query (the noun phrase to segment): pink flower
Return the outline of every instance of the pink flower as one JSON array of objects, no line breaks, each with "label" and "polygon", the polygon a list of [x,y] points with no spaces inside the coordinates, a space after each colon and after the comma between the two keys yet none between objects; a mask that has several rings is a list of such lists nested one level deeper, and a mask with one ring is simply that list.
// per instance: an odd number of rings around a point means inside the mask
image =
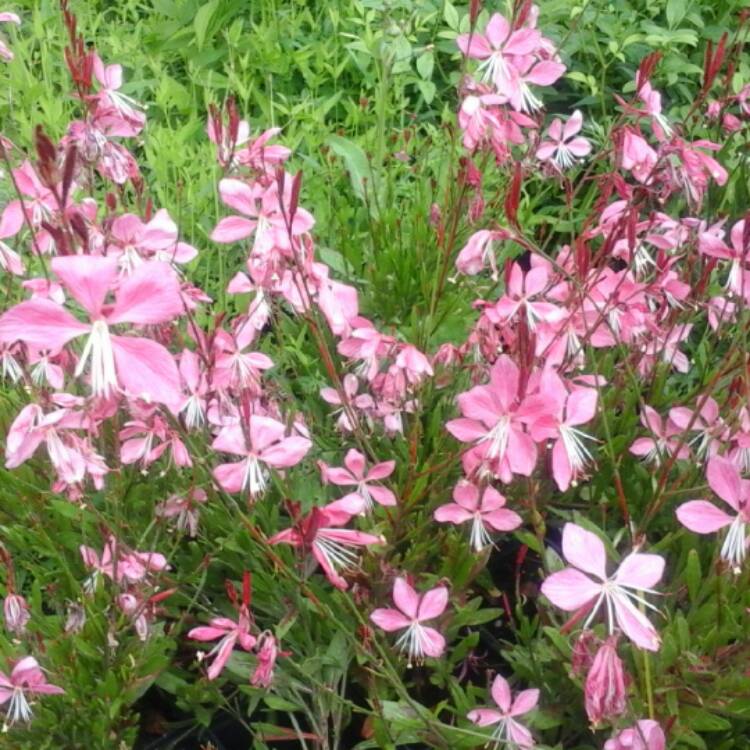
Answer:
[{"label": "pink flower", "polygon": [[455,487],[453,493],[454,503],[445,504],[436,509],[434,513],[435,520],[442,523],[461,524],[471,520],[471,543],[475,550],[479,551],[493,542],[487,529],[497,531],[511,531],[521,526],[522,520],[518,514],[505,508],[506,498],[489,485],[480,495],[480,490],[472,483],[462,480]]},{"label": "pink flower", "polygon": [[623,134],[621,153],[621,164],[623,169],[631,172],[637,181],[646,184],[652,182],[654,168],[658,160],[657,154],[642,136],[627,127]]},{"label": "pink flower", "polygon": [[533,265],[529,271],[524,273],[519,264],[514,263],[511,269],[505,295],[492,307],[488,309],[487,316],[495,323],[501,322],[505,324],[520,313],[524,314],[529,329],[535,331],[538,322],[554,323],[560,320],[563,316],[563,312],[555,305],[544,300],[544,293],[549,283],[549,271],[545,264]]},{"label": "pink flower", "polygon": [[155,510],[155,515],[169,519],[175,519],[174,523],[177,529],[191,537],[196,537],[198,532],[198,525],[201,505],[207,502],[206,492],[200,488],[191,488],[184,497],[173,495],[159,505]]},{"label": "pink flower", "polygon": [[49,458],[61,480],[68,484],[74,484],[83,481],[87,468],[84,458],[71,441],[67,431],[85,426],[81,419],[81,415],[67,408],[58,409],[45,415],[37,404],[28,404],[21,411],[13,422],[6,438],[6,468],[15,468],[30,459],[41,444],[45,443]]},{"label": "pink flower", "polygon": [[[253,252],[262,255],[273,248],[289,249],[289,234],[286,222],[289,215],[289,208],[288,204],[282,208],[276,187],[262,189],[257,183],[252,187],[239,179],[226,178],[221,180],[219,187],[221,198],[224,203],[240,212],[243,216],[230,216],[222,219],[213,231],[211,237],[214,241],[222,243],[233,243],[253,235]],[[314,224],[313,216],[303,208],[298,208],[291,223],[291,235],[298,236],[308,232]],[[284,200],[288,202],[288,197],[284,195]]]},{"label": "pink flower", "polygon": [[73,338],[89,334],[75,372],[78,377],[90,362],[92,391],[95,395],[107,397],[123,388],[132,396],[176,407],[180,397],[179,376],[173,357],[163,346],[147,338],[111,334],[110,326],[125,323],[140,325],[154,325],[170,321],[184,312],[178,280],[170,267],[162,263],[145,263],[118,284],[113,305],[105,304],[106,297],[117,281],[117,261],[113,258],[93,256],[68,256],[52,258],[51,266],[65,288],[87,313],[90,322],[82,323],[60,305],[48,299],[32,299],[16,305],[0,317],[0,342],[20,341],[41,349],[60,349]]},{"label": "pink flower", "polygon": [[466,57],[484,60],[478,69],[484,72],[484,78],[494,84],[499,94],[508,97],[516,84],[517,74],[513,61],[519,56],[526,56],[535,52],[541,43],[541,35],[536,29],[528,28],[513,30],[510,24],[502,15],[495,13],[490,19],[483,34],[476,31],[470,34],[461,34],[456,38],[457,45]]},{"label": "pink flower", "polygon": [[627,681],[622,662],[617,653],[617,636],[610,636],[599,649],[588,672],[585,683],[585,706],[588,717],[594,726],[623,714],[627,707]]},{"label": "pink flower", "polygon": [[647,462],[653,462],[656,466],[660,465],[665,458],[674,454],[680,459],[687,459],[691,455],[687,445],[673,438],[682,434],[682,430],[673,424],[669,418],[663,420],[657,412],[650,406],[644,405],[640,417],[641,423],[653,432],[654,438],[637,438],[630,447],[630,452],[635,455],[643,457]]},{"label": "pink flower", "polygon": [[715,456],[709,460],[706,471],[706,475],[710,488],[735,511],[736,515],[730,515],[706,500],[693,500],[680,505],[676,511],[678,519],[685,527],[699,534],[713,533],[728,526],[729,530],[721,549],[721,557],[731,565],[734,572],[739,573],[745,558],[750,537],[747,536],[747,526],[750,522],[750,481],[741,478],[737,466],[725,457]]},{"label": "pink flower", "polygon": [[[137,135],[145,125],[146,118],[141,106],[130,97],[119,91],[122,85],[122,66],[118,64],[105,65],[99,56],[94,51],[93,55],[93,73],[100,86],[99,92],[96,97],[99,109],[97,116],[104,117],[110,126],[109,131],[111,135],[132,136]],[[112,117],[107,110],[113,110],[118,116],[119,121],[116,127],[112,127]]]},{"label": "pink flower", "polygon": [[707,397],[697,415],[688,407],[675,407],[669,410],[669,420],[684,433],[691,424],[690,430],[699,432],[689,443],[696,446],[695,451],[697,456],[702,459],[716,454],[721,446],[721,442],[727,431],[727,426],[720,417],[718,404],[713,398]]},{"label": "pink flower", "polygon": [[481,230],[471,235],[456,259],[456,267],[459,272],[468,275],[475,275],[479,273],[488,265],[490,266],[492,280],[498,280],[498,270],[494,250],[494,243],[509,239],[509,233],[504,230],[493,231]]},{"label": "pink flower", "polygon": [[280,422],[270,417],[252,414],[246,425],[233,424],[223,428],[211,445],[214,450],[244,457],[242,462],[223,464],[214,469],[214,476],[223,489],[231,493],[247,491],[252,499],[264,492],[269,476],[266,466],[278,469],[290,467],[300,462],[307,453],[312,445],[311,441],[300,436],[285,437],[286,427]]},{"label": "pink flower", "polygon": [[591,145],[587,139],[576,135],[582,129],[582,113],[576,109],[564,126],[558,117],[553,120],[547,132],[550,140],[542,142],[536,151],[536,157],[543,161],[548,160],[553,161],[562,171],[573,166],[577,158],[583,158],[591,152]]},{"label": "pink flower", "polygon": [[270,544],[286,543],[309,552],[314,560],[320,565],[329,581],[337,588],[344,590],[348,588],[348,583],[340,573],[355,566],[358,557],[355,549],[385,542],[384,537],[354,530],[341,528],[354,516],[362,513],[364,506],[361,498],[350,495],[343,499],[329,504],[321,508],[315,508],[303,519],[293,527],[280,532],[269,539]]},{"label": "pink flower", "polygon": [[650,720],[640,720],[632,727],[625,729],[605,743],[603,750],[666,750],[666,739],[663,731],[657,722]]},{"label": "pink flower", "polygon": [[0,670],[0,706],[9,702],[3,727],[3,731],[7,731],[8,727],[19,721],[28,722],[32,716],[32,711],[26,696],[39,695],[59,695],[65,692],[62,688],[48,683],[44,674],[37,661],[32,656],[27,656],[18,661],[13,668],[9,677]]},{"label": "pink flower", "polygon": [[198,252],[194,247],[179,240],[178,227],[165,209],[159,209],[148,223],[144,223],[139,217],[132,214],[124,214],[113,220],[110,234],[111,244],[107,246],[107,255],[117,257],[122,270],[128,274],[147,260],[153,260],[169,263],[188,263],[196,257]]},{"label": "pink flower", "polygon": [[377,626],[388,632],[405,629],[396,642],[396,646],[408,654],[409,664],[413,661],[420,665],[424,660],[425,656],[440,657],[445,649],[445,639],[436,629],[421,624],[440,616],[446,608],[448,601],[448,588],[439,586],[419,595],[404,578],[398,577],[394,580],[393,593],[393,601],[398,609],[380,608],[373,611],[370,618]]},{"label": "pink flower", "polygon": [[615,623],[639,647],[653,651],[659,650],[660,639],[652,624],[633,602],[655,609],[638,592],[655,593],[652,588],[661,578],[665,562],[661,556],[652,554],[631,553],[625,557],[612,577],[608,577],[606,571],[606,553],[604,545],[598,536],[572,523],[567,523],[564,528],[562,541],[564,558],[573,565],[549,576],[542,585],[542,593],[555,605],[566,611],[590,610],[584,628],[589,625],[603,604],[605,603],[610,635],[614,630]]},{"label": "pink flower", "polygon": [[193,628],[188,632],[187,637],[198,641],[219,641],[204,658],[213,658],[213,661],[208,669],[207,674],[209,681],[217,678],[226,664],[232,652],[237,644],[246,651],[251,651],[256,643],[256,638],[250,632],[250,615],[247,607],[243,604],[239,610],[237,622],[225,617],[219,617],[211,619],[209,625]]},{"label": "pink flower", "polygon": [[506,355],[501,355],[490,370],[490,384],[477,386],[457,397],[463,418],[448,421],[445,428],[461,442],[474,442],[478,457],[489,462],[502,481],[509,482],[514,472],[529,477],[536,462],[536,448],[532,439],[522,428],[526,420],[523,399],[519,392],[520,384],[520,372],[515,363]]},{"label": "pink flower", "polygon": [[568,390],[564,382],[554,370],[546,369],[542,375],[539,395],[533,399],[542,415],[531,424],[530,430],[531,438],[537,442],[553,439],[552,460],[553,475],[560,490],[566,491],[572,482],[578,478],[592,458],[591,454],[584,441],[594,439],[577,427],[592,420],[596,414],[598,393],[595,389],[578,387]]},{"label": "pink flower", "polygon": [[396,497],[390,489],[374,483],[391,475],[395,467],[395,461],[388,461],[375,464],[365,473],[366,466],[365,457],[355,449],[350,449],[344,459],[345,467],[329,467],[321,462],[320,466],[323,480],[339,486],[353,486],[358,489],[344,497],[361,498],[366,512],[371,512],[374,501],[383,506],[396,506]]},{"label": "pink flower", "polygon": [[491,688],[491,695],[499,710],[492,708],[485,708],[475,709],[469,712],[468,719],[479,726],[484,727],[497,724],[491,738],[498,743],[508,743],[509,747],[533,748],[535,744],[532,736],[528,729],[517,721],[515,717],[521,716],[533,710],[538,705],[539,689],[528,689],[520,692],[513,701],[509,683],[500,675],[496,675]]}]

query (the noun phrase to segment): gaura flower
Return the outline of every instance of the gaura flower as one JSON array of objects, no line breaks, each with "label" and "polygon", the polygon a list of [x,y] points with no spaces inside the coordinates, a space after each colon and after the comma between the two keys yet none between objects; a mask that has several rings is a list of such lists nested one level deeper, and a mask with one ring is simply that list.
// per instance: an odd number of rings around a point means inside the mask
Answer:
[{"label": "gaura flower", "polygon": [[504,507],[506,503],[505,497],[489,485],[480,493],[480,489],[470,482],[462,480],[455,487],[453,493],[454,502],[443,505],[436,509],[434,513],[435,520],[442,523],[461,524],[471,520],[471,543],[475,550],[479,551],[492,543],[488,529],[496,531],[511,531],[521,526],[522,520],[517,513]]},{"label": "gaura flower", "polygon": [[256,643],[256,637],[250,633],[250,616],[247,606],[240,607],[237,621],[224,617],[218,617],[211,619],[208,626],[200,626],[192,629],[188,632],[187,637],[199,641],[219,641],[214,647],[204,658],[213,658],[213,661],[208,669],[207,674],[209,680],[215,680],[220,674],[237,644],[245,651],[251,651]]},{"label": "gaura flower", "polygon": [[564,126],[558,117],[553,120],[547,132],[549,140],[543,141],[538,148],[536,154],[537,158],[543,161],[552,161],[561,170],[566,170],[573,166],[577,159],[581,159],[591,152],[591,144],[586,138],[576,135],[582,128],[582,113],[576,109]]},{"label": "gaura flower", "polygon": [[214,477],[224,490],[231,493],[247,491],[253,499],[264,492],[269,476],[267,467],[280,468],[287,468],[299,463],[309,450],[312,444],[309,439],[299,436],[285,437],[286,427],[280,422],[270,417],[253,414],[249,419],[247,425],[233,424],[223,428],[211,446],[215,450],[240,456],[244,459],[236,463],[221,464],[213,470]]},{"label": "gaura flower", "polygon": [[677,518],[686,528],[700,534],[710,534],[728,526],[728,531],[721,549],[721,557],[729,563],[736,575],[740,572],[747,553],[747,549],[750,538],[747,534],[747,526],[750,522],[750,481],[741,478],[738,468],[733,462],[724,457],[716,456],[709,460],[706,471],[706,475],[710,488],[735,511],[736,515],[729,514],[705,500],[693,500],[680,505],[676,511]]},{"label": "gaura flower", "polygon": [[0,706],[9,703],[2,731],[7,731],[8,727],[19,721],[28,722],[32,716],[32,709],[26,696],[63,694],[65,692],[62,688],[48,683],[44,674],[37,661],[32,656],[26,656],[16,663],[9,676],[0,671]]},{"label": "gaura flower", "polygon": [[[58,350],[73,339],[85,335],[89,335],[74,373],[79,377],[89,364],[93,395],[108,397],[123,389],[132,396],[178,408],[180,397],[179,373],[172,355],[160,344],[148,338],[113,334],[110,326],[121,324],[150,325],[165,323],[184,313],[178,280],[168,264],[157,262],[144,263],[118,283],[117,259],[97,256],[66,256],[52,258],[51,267],[65,288],[87,314],[89,322],[81,322],[63,307],[49,299],[36,298],[19,303],[0,317],[0,341],[7,343],[21,341],[36,348]],[[112,306],[104,301],[116,285],[115,301]]]},{"label": "gaura flower", "polygon": [[340,573],[354,567],[357,561],[357,548],[386,542],[383,537],[351,529],[340,528],[354,516],[362,513],[364,509],[364,501],[356,495],[350,495],[321,508],[315,508],[295,526],[278,533],[269,539],[270,544],[286,543],[309,552],[313,560],[321,566],[327,578],[336,587],[342,590],[348,589],[348,583]]},{"label": "gaura flower", "polygon": [[517,721],[515,717],[523,715],[534,709],[538,703],[539,695],[539,689],[530,689],[521,691],[513,701],[509,683],[500,675],[496,675],[491,688],[491,695],[497,705],[498,709],[490,708],[475,709],[469,712],[468,719],[480,727],[498,724],[492,735],[492,739],[498,743],[506,743],[511,747],[530,748],[534,747],[534,740],[528,729]]},{"label": "gaura flower", "polygon": [[635,604],[641,604],[651,609],[657,609],[647,602],[639,592],[657,593],[652,588],[662,577],[665,561],[658,555],[632,552],[624,558],[614,575],[609,578],[606,571],[606,551],[603,543],[598,536],[572,523],[567,523],[563,530],[562,544],[564,558],[573,565],[551,575],[542,583],[542,593],[555,605],[566,611],[588,611],[588,616],[584,624],[584,629],[589,625],[601,607],[605,604],[609,631],[612,635],[616,624],[638,647],[657,652],[660,646],[660,638],[653,626]]},{"label": "gaura flower", "polygon": [[396,646],[407,653],[410,666],[413,661],[420,665],[426,656],[435,657],[441,656],[445,648],[445,639],[438,631],[422,624],[440,616],[444,611],[448,602],[448,589],[441,585],[422,594],[418,594],[404,578],[399,577],[394,580],[393,598],[396,608],[380,608],[373,611],[370,618],[377,626],[388,632],[405,629],[397,639]]},{"label": "gaura flower", "polygon": [[394,460],[377,463],[366,471],[365,457],[355,449],[350,449],[344,459],[345,467],[330,467],[320,461],[321,473],[324,481],[341,486],[352,486],[357,489],[344,497],[361,498],[366,512],[371,512],[373,505],[373,501],[384,506],[393,506],[397,504],[395,495],[391,490],[375,482],[386,478],[393,473],[395,466]]}]

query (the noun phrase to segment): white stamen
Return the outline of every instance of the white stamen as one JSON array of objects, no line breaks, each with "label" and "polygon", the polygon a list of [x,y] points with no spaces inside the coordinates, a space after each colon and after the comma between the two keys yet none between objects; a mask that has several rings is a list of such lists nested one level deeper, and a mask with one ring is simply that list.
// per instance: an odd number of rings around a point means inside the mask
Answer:
[{"label": "white stamen", "polygon": [[117,389],[117,379],[115,367],[114,353],[107,324],[104,320],[99,320],[93,323],[90,333],[74,374],[78,378],[85,368],[90,357],[91,361],[91,387],[94,395],[107,397]]},{"label": "white stamen", "polygon": [[508,443],[510,428],[510,417],[507,415],[503,415],[489,433],[482,438],[480,442],[490,441],[490,446],[486,454],[489,459],[502,459],[505,455]]},{"label": "white stamen", "polygon": [[247,490],[252,497],[262,494],[265,490],[268,479],[268,474],[256,457],[251,455],[245,460],[245,470],[243,478],[242,488]]},{"label": "white stamen", "polygon": [[739,515],[732,521],[721,549],[721,558],[730,564],[735,575],[740,573],[746,554],[747,541],[746,540],[746,525],[742,517]]}]

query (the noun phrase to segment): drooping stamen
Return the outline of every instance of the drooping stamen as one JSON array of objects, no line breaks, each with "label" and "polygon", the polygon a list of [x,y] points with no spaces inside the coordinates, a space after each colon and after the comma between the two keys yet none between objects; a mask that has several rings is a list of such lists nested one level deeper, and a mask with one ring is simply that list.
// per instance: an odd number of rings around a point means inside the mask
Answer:
[{"label": "drooping stamen", "polygon": [[746,554],[747,541],[746,540],[746,525],[742,517],[739,514],[733,521],[729,528],[721,549],[720,557],[730,564],[735,575],[740,573]]},{"label": "drooping stamen", "polygon": [[489,433],[482,438],[479,443],[487,441],[490,443],[486,456],[490,459],[502,459],[505,455],[508,443],[510,430],[510,417],[507,415],[503,415]]},{"label": "drooping stamen", "polygon": [[247,490],[252,497],[262,494],[265,490],[268,478],[268,474],[254,455],[249,455],[245,462],[245,470],[243,478],[242,488]]},{"label": "drooping stamen", "polygon": [[93,323],[90,333],[74,374],[79,378],[91,358],[91,384],[93,395],[107,397],[117,390],[117,380],[113,348],[107,324],[104,320],[98,320]]},{"label": "drooping stamen", "polygon": [[21,687],[15,687],[13,691],[7,713],[6,720],[3,726],[3,732],[7,731],[8,727],[19,721],[28,722],[32,716],[32,710]]},{"label": "drooping stamen", "polygon": [[356,565],[358,558],[357,552],[352,548],[324,536],[319,533],[315,540],[314,544],[318,550],[328,561],[332,568],[338,571],[350,569]]},{"label": "drooping stamen", "polygon": [[485,526],[479,511],[474,516],[472,523],[470,539],[472,547],[478,552],[488,546],[492,545],[492,539]]}]

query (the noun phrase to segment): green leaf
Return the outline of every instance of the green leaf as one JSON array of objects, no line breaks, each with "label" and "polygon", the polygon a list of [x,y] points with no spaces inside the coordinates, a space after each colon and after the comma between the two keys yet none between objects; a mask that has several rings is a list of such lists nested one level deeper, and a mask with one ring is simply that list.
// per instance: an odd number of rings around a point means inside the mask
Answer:
[{"label": "green leaf", "polygon": [[434,55],[432,50],[427,50],[418,57],[416,61],[416,67],[419,74],[423,79],[427,80],[431,79],[434,68]]},{"label": "green leaf", "polygon": [[374,178],[367,156],[360,146],[350,140],[340,136],[331,134],[326,138],[326,143],[331,149],[335,153],[343,159],[350,176],[353,188],[357,196],[364,202],[368,203],[371,209],[374,210],[374,202],[372,198]]},{"label": "green leaf", "polygon": [[272,694],[264,695],[264,701],[267,706],[273,710],[293,712],[300,710],[300,706],[294,703]]},{"label": "green leaf", "polygon": [[689,597],[692,604],[696,603],[701,583],[701,568],[699,556],[695,548],[689,550],[686,566],[685,575],[685,579],[687,584]]},{"label": "green leaf", "polygon": [[686,4],[686,0],[667,0],[666,9],[666,17],[668,25],[670,29],[677,27],[684,17],[687,9]]},{"label": "green leaf", "polygon": [[702,732],[723,731],[731,728],[732,726],[728,720],[706,709],[692,706],[686,706],[682,708],[680,715],[681,721],[695,731]]},{"label": "green leaf", "polygon": [[448,0],[446,0],[444,8],[444,20],[451,29],[457,31],[459,28],[459,15],[455,6]]},{"label": "green leaf", "polygon": [[420,80],[417,84],[424,99],[427,104],[430,104],[433,100],[436,92],[436,88],[435,84],[431,81],[425,80]]},{"label": "green leaf", "polygon": [[199,50],[203,48],[206,38],[209,25],[219,5],[219,0],[211,0],[198,9],[193,22],[197,46]]}]

